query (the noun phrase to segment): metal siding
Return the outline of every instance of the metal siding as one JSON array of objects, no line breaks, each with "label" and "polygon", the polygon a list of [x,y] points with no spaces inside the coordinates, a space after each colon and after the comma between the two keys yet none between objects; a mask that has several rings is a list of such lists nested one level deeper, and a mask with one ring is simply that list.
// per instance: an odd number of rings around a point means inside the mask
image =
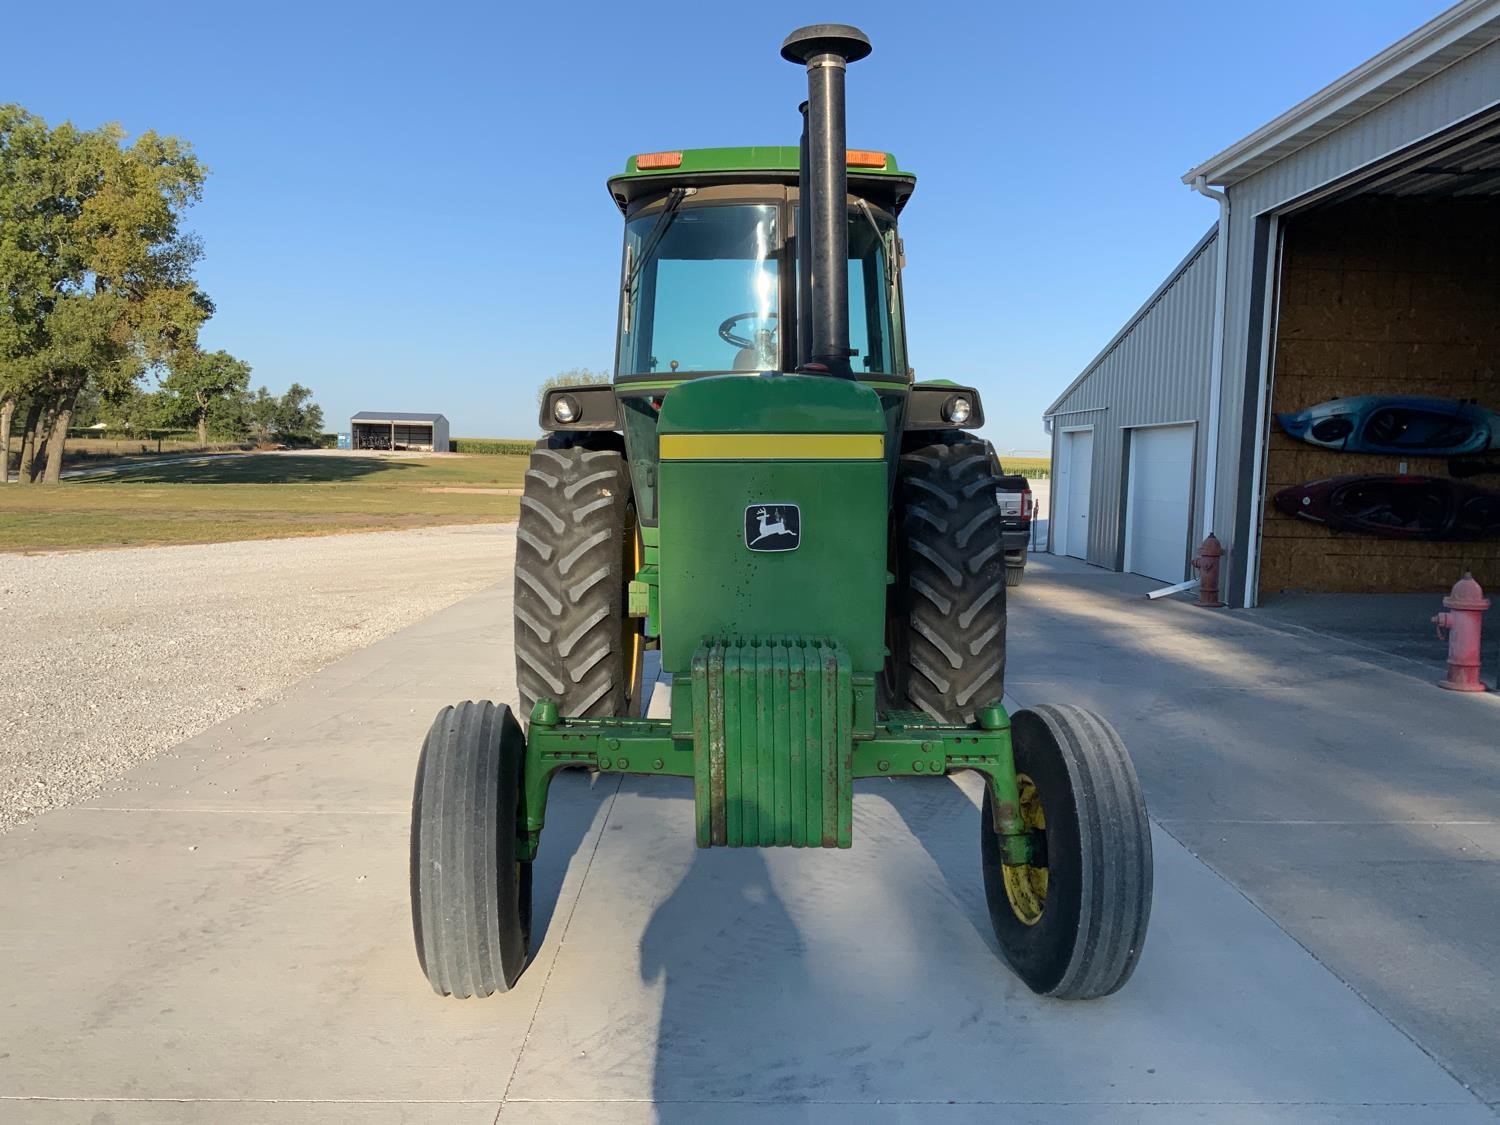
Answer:
[{"label": "metal siding", "polygon": [[1233,559],[1226,575],[1228,600],[1239,605],[1244,593],[1247,553],[1242,535],[1256,533],[1256,523],[1239,510],[1239,487],[1253,450],[1246,445],[1242,414],[1247,395],[1258,392],[1259,369],[1251,371],[1252,339],[1259,341],[1264,325],[1251,314],[1256,298],[1256,217],[1283,209],[1301,197],[1363,171],[1415,143],[1474,118],[1500,105],[1500,41],[1496,41],[1374,110],[1228,189],[1231,210],[1224,346],[1224,389],[1221,412],[1216,521],[1231,538],[1224,545]]},{"label": "metal siding", "polygon": [[1056,553],[1055,537],[1054,532],[1056,525],[1055,517],[1057,466],[1059,462],[1061,445],[1060,426],[1054,422],[1050,439],[1049,455],[1050,475],[1048,494],[1049,498],[1046,549],[1047,553]]},{"label": "metal siding", "polygon": [[[1085,372],[1077,385],[1053,405],[1053,464],[1057,463],[1061,429],[1092,424],[1094,428],[1088,562],[1118,570],[1122,562],[1124,527],[1125,430],[1132,427],[1180,422],[1203,422],[1208,406],[1217,236],[1210,237],[1123,337]],[[1202,501],[1201,440],[1194,452],[1193,527]],[[1104,408],[1097,413],[1070,413],[1092,408]]]}]

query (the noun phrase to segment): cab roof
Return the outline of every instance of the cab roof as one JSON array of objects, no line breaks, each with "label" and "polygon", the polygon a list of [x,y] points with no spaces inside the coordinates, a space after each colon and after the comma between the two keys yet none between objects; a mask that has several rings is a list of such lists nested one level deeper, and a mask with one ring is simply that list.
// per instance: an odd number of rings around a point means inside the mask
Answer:
[{"label": "cab roof", "polygon": [[[627,160],[625,171],[608,179],[608,190],[623,214],[636,199],[674,187],[742,183],[797,184],[799,167],[799,147],[782,145],[671,150],[633,155]],[[893,153],[850,149],[848,172],[851,194],[866,196],[897,214],[915,189],[916,176],[900,168]]]}]

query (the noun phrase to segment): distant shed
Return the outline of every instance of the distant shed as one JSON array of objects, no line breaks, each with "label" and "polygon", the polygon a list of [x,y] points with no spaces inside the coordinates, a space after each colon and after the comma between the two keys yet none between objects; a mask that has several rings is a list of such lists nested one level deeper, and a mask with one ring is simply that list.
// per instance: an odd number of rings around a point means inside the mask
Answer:
[{"label": "distant shed", "polygon": [[351,417],[351,443],[354,449],[412,450],[448,452],[450,448],[449,423],[441,413],[427,413],[362,411]]}]

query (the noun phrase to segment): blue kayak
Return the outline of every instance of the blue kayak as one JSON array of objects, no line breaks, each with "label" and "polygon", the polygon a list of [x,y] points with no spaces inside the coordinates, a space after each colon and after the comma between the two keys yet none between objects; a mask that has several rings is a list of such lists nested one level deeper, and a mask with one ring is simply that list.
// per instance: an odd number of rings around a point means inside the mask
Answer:
[{"label": "blue kayak", "polygon": [[1275,415],[1285,433],[1315,446],[1348,452],[1426,456],[1462,456],[1500,448],[1500,414],[1469,402],[1418,396],[1357,396],[1326,401],[1294,414]]}]

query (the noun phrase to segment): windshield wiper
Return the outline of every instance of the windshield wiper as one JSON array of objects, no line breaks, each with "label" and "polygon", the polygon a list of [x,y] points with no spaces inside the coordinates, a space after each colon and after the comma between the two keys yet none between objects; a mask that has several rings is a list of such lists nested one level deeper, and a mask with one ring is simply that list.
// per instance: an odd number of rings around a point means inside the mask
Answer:
[{"label": "windshield wiper", "polygon": [[860,199],[856,202],[876,237],[877,243],[885,253],[886,278],[888,293],[888,300],[893,308],[897,290],[898,278],[890,247],[885,233],[881,229],[867,201]]},{"label": "windshield wiper", "polygon": [[671,190],[665,207],[655,223],[627,275],[623,287],[627,299],[646,263],[654,252],[674,220],[680,205],[687,196],[696,192],[697,188],[679,187]]}]

